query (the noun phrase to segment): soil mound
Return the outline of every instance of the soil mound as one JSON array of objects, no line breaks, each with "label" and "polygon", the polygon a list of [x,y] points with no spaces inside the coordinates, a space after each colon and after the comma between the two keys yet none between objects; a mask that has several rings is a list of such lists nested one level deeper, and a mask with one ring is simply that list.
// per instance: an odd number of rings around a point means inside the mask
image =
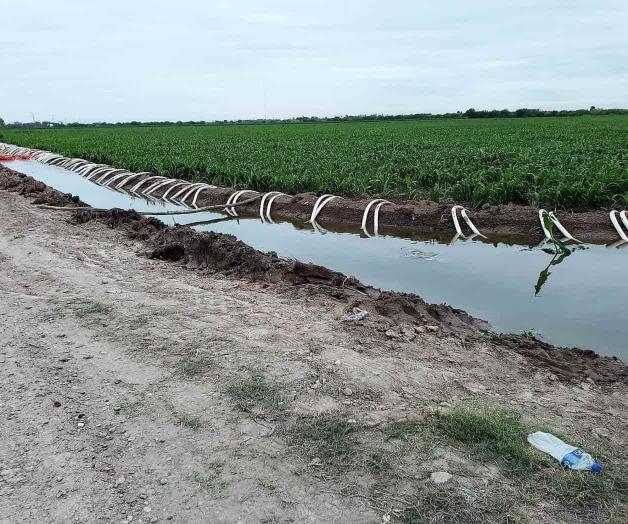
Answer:
[{"label": "soil mound", "polygon": [[548,369],[558,377],[562,379],[573,380],[582,382],[588,377],[598,384],[611,383],[618,381],[628,381],[628,368],[621,360],[616,357],[601,356],[593,351],[574,348],[559,348],[530,336],[520,335],[494,335],[494,341],[500,345],[511,349],[524,356],[537,365]]}]

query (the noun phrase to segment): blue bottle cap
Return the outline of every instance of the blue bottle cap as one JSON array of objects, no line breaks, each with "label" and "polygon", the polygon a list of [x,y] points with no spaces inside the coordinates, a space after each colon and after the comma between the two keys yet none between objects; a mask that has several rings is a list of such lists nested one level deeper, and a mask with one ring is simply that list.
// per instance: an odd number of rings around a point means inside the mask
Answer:
[{"label": "blue bottle cap", "polygon": [[594,463],[591,467],[591,471],[595,473],[597,473],[601,472],[602,468],[600,464]]}]

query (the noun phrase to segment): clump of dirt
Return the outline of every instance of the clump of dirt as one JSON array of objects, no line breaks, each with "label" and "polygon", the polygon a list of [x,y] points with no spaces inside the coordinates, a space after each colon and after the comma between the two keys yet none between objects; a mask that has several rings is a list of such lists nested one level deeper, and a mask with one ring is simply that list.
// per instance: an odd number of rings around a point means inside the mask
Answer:
[{"label": "clump of dirt", "polygon": [[284,263],[273,253],[263,253],[247,245],[231,235],[212,232],[197,232],[187,226],[176,226],[162,229],[150,238],[149,243],[153,248],[149,255],[153,258],[182,262],[188,267],[195,269],[210,269],[223,272],[235,276],[274,281],[280,281]]},{"label": "clump of dirt", "polygon": [[371,296],[379,294],[373,293],[374,289],[363,285],[355,277],[347,276],[341,273],[332,271],[323,266],[312,264],[308,264],[297,261],[289,261],[289,267],[283,276],[286,281],[294,285],[309,284],[318,284],[335,288],[343,288],[355,290],[368,295],[371,290]]},{"label": "clump of dirt", "polygon": [[112,229],[119,229],[124,228],[130,239],[147,240],[151,238],[159,231],[167,227],[164,223],[153,217],[144,217],[137,212],[132,210],[125,210],[114,208],[103,213],[95,211],[85,210],[77,210],[73,215],[71,219],[75,224],[82,224],[91,221],[97,215],[100,221],[104,223]]},{"label": "clump of dirt", "polygon": [[[26,154],[15,155],[7,154],[0,154],[0,161],[5,161],[24,160],[28,160],[31,158],[30,155]],[[2,134],[0,134],[0,139],[2,139]]]},{"label": "clump of dirt", "polygon": [[597,383],[611,383],[619,381],[628,381],[628,368],[621,360],[616,357],[601,356],[593,351],[574,348],[559,348],[530,336],[522,335],[501,335],[493,334],[493,342],[513,350],[527,358],[538,366],[548,369],[560,379],[582,381],[589,377]]},{"label": "clump of dirt", "polygon": [[473,318],[464,311],[445,305],[428,304],[417,295],[384,291],[363,284],[357,279],[318,265],[280,258],[275,252],[264,253],[249,246],[232,235],[212,232],[197,232],[186,226],[165,227],[149,239],[149,244],[153,246],[150,257],[180,262],[193,269],[220,271],[231,276],[284,284],[315,287],[317,291],[347,302],[349,310],[356,305],[391,320],[396,324],[417,325],[437,325],[446,331],[455,333],[474,332],[478,329],[487,327],[486,323]]},{"label": "clump of dirt", "polygon": [[[528,358],[531,363],[550,370],[563,380],[591,378],[597,382],[606,383],[628,380],[628,368],[618,358],[601,356],[592,351],[558,348],[530,337],[487,333],[487,324],[461,310],[445,305],[428,304],[417,295],[384,291],[362,284],[356,279],[320,266],[279,258],[275,252],[263,253],[247,245],[232,235],[212,232],[198,232],[186,226],[170,227],[153,218],[148,218],[132,211],[113,209],[108,211],[77,210],[70,219],[77,223],[84,223],[95,220],[122,231],[130,238],[145,242],[150,257],[181,263],[192,269],[217,271],[236,277],[289,286],[308,286],[313,292],[323,294],[344,302],[348,312],[354,305],[367,309],[372,316],[393,324],[416,326],[435,325],[442,333],[478,337],[490,337],[495,344],[512,350]],[[63,194],[27,176],[5,169],[0,169],[0,189],[12,191],[34,199],[33,203],[60,206],[86,206],[79,199],[68,194]]]},{"label": "clump of dirt", "polygon": [[378,314],[393,319],[400,324],[437,325],[455,332],[468,331],[470,326],[474,326],[474,330],[484,330],[488,328],[488,324],[484,321],[475,318],[464,311],[444,304],[439,305],[427,303],[417,295],[397,292],[382,291],[373,303]]}]

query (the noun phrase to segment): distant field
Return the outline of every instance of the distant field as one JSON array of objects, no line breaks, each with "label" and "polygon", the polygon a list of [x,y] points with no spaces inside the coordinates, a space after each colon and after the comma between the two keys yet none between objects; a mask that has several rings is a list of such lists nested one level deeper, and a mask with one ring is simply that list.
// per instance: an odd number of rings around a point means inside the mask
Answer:
[{"label": "distant field", "polygon": [[447,198],[474,205],[514,202],[573,209],[628,205],[628,116],[373,122],[347,123],[109,128],[88,129],[2,130],[5,141],[29,147],[44,149],[136,171],[149,171],[168,176],[211,182],[217,185],[294,193],[312,191],[348,195],[363,193],[384,196],[426,197],[436,200]]}]

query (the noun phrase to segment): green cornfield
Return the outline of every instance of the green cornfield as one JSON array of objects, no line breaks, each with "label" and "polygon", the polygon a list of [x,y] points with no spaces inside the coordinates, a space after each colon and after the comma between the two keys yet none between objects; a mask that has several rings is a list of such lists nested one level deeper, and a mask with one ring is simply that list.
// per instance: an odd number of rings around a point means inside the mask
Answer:
[{"label": "green cornfield", "polygon": [[71,157],[78,157],[135,171],[150,171],[163,175],[231,187],[281,191],[291,193],[309,191],[348,195],[368,194],[382,197],[448,199],[469,205],[519,203],[563,209],[587,209],[603,207],[626,207],[628,203],[628,116],[587,116],[585,117],[361,122],[341,123],[83,128],[65,128],[40,130],[4,129],[4,141],[28,147],[49,150]]}]

